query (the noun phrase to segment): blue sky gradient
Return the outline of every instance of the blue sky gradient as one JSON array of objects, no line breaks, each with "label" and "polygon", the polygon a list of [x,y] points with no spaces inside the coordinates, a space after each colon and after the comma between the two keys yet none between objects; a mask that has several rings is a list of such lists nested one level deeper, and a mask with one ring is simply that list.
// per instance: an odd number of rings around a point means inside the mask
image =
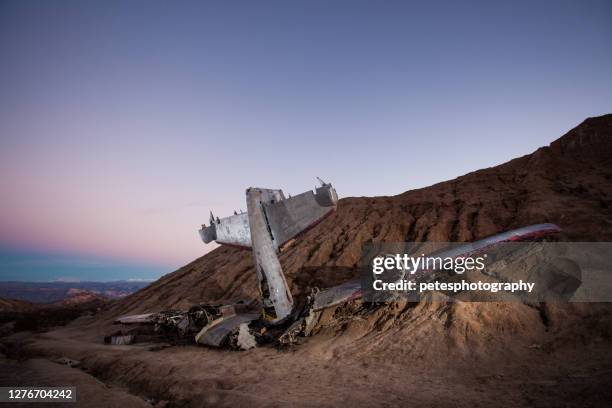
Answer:
[{"label": "blue sky gradient", "polygon": [[[277,187],[294,194],[315,186],[315,175],[333,182],[341,196],[390,195],[449,179],[523,155],[551,142],[587,117],[612,112],[612,3],[608,1],[502,2],[457,2],[353,1],[315,2],[1,1],[0,6],[0,218],[0,279],[46,280],[81,274],[89,280],[159,277],[211,249],[200,242],[196,231],[211,209],[220,217],[244,206],[244,189],[249,186]],[[86,268],[85,261],[94,261],[108,269]],[[74,260],[74,266],[56,267],[68,258]]]}]

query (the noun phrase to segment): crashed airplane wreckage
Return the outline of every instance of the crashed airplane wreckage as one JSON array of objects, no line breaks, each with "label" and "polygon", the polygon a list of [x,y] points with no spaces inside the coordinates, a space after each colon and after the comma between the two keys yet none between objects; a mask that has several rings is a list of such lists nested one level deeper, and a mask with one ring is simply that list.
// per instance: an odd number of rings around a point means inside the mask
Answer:
[{"label": "crashed airplane wreckage", "polygon": [[[174,310],[120,317],[113,323],[123,326],[121,330],[105,338],[105,343],[119,345],[157,341],[179,344],[194,343],[215,347],[228,347],[236,349],[249,349],[265,343],[295,344],[297,337],[309,336],[324,310],[351,301],[364,297],[360,280],[353,280],[331,288],[313,291],[306,301],[296,307],[277,255],[285,244],[318,223],[336,209],[338,200],[337,193],[330,183],[326,183],[319,179],[321,186],[293,197],[286,198],[281,190],[250,188],[246,190],[247,211],[220,219],[211,213],[209,226],[203,225],[199,232],[204,243],[215,241],[219,244],[251,249],[255,266],[260,296],[260,309],[256,310],[255,302],[241,301],[230,304],[202,304],[193,306],[187,311]],[[503,242],[530,240],[559,232],[560,228],[553,224],[538,224],[502,233],[453,249],[449,256],[464,256]]]}]

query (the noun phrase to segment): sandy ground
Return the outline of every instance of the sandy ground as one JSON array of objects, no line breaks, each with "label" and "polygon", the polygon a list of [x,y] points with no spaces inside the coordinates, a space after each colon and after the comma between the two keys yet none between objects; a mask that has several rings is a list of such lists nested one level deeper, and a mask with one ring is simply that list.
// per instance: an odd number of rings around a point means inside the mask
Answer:
[{"label": "sandy ground", "polygon": [[[218,406],[400,406],[469,407],[494,405],[513,407],[533,406],[540,407],[605,407],[612,399],[612,342],[609,337],[610,317],[608,307],[550,311],[552,327],[545,327],[541,322],[540,312],[524,306],[501,304],[440,304],[423,302],[415,307],[379,310],[357,315],[348,321],[336,321],[302,344],[289,350],[266,347],[241,352],[209,349],[195,346],[176,346],[160,349],[156,346],[108,346],[103,344],[98,329],[82,320],[78,324],[28,338],[9,338],[7,351],[13,358],[30,358],[24,362],[10,362],[0,371],[3,378],[12,371],[10,367],[19,367],[18,372],[47,384],[77,385],[84,405],[90,403],[89,395],[99,395],[95,404],[81,406],[107,406],[123,399],[143,404],[146,399],[156,405],[199,407]],[[556,320],[577,315],[592,335],[586,337],[571,324],[563,330],[553,328]],[[67,368],[32,356],[47,358],[67,357],[81,361],[81,368]],[[510,313],[517,316],[496,326],[499,316]]]},{"label": "sandy ground", "polygon": [[16,406],[27,406],[42,407],[46,406],[57,407],[68,407],[115,408],[119,406],[132,407],[151,407],[150,403],[139,397],[131,394],[118,387],[110,387],[78,368],[73,368],[42,358],[36,358],[19,361],[0,357],[0,386],[13,387],[21,386],[42,387],[64,387],[69,386],[77,388],[77,403],[63,403],[59,402],[49,403],[15,403]]}]

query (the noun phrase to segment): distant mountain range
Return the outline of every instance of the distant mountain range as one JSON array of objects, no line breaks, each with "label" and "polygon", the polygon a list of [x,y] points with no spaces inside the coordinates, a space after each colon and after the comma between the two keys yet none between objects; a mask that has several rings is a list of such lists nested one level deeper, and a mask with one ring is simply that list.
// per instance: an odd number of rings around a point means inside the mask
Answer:
[{"label": "distant mountain range", "polygon": [[65,282],[61,281],[51,282],[12,282],[0,282],[0,298],[21,300],[36,303],[51,303],[71,299],[75,299],[75,296],[80,297],[87,294],[109,299],[122,298],[135,292],[151,283],[147,281],[126,281],[104,282]]}]

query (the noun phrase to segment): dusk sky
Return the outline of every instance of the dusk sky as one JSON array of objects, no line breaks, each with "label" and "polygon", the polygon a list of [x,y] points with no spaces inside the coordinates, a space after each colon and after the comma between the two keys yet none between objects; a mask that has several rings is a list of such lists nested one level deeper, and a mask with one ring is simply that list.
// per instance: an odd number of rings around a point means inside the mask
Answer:
[{"label": "dusk sky", "polygon": [[453,178],[477,169],[496,165],[546,145],[588,117],[612,112],[612,1],[497,2],[317,1],[300,2],[68,1],[0,1],[0,280],[107,280],[156,278],[189,262],[214,247],[202,244],[196,231],[212,211],[221,217],[245,206],[244,188],[251,186],[282,188],[287,193],[297,194],[315,186],[317,176],[333,183],[341,197],[390,195]]}]

